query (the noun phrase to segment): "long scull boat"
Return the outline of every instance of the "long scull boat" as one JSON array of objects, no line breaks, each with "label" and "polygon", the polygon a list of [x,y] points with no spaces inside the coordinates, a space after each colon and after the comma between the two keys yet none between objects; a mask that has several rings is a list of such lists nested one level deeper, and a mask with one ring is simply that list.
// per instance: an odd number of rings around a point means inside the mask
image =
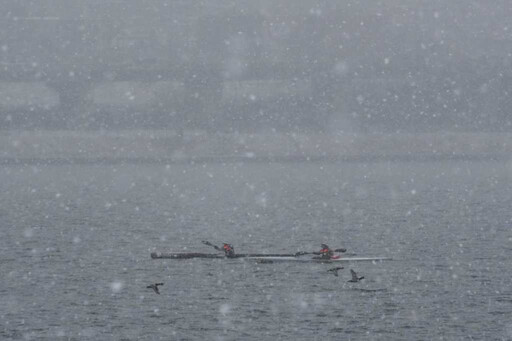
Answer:
[{"label": "long scull boat", "polygon": [[[173,259],[180,259],[203,258],[211,258],[218,259],[229,258],[222,254],[201,253],[175,252],[151,252],[151,258],[156,259],[160,258]],[[237,254],[232,258],[251,258],[274,257],[295,257],[295,254]]]},{"label": "long scull boat", "polygon": [[152,259],[173,259],[178,260],[198,258],[221,259],[252,259],[260,261],[273,262],[348,262],[365,261],[376,262],[378,261],[393,260],[388,257],[342,257],[330,259],[323,259],[316,257],[308,257],[303,255],[287,254],[236,254],[234,257],[230,258],[220,254],[198,253],[174,252],[154,252],[150,254]]},{"label": "long scull boat", "polygon": [[392,258],[386,257],[344,257],[328,259],[324,259],[316,257],[303,257],[305,256],[297,257],[296,256],[290,257],[286,256],[284,257],[250,257],[250,259],[254,259],[258,261],[271,263],[278,262],[315,262],[320,263],[343,262],[359,262],[363,261],[370,262],[377,262],[389,260],[392,260]]}]

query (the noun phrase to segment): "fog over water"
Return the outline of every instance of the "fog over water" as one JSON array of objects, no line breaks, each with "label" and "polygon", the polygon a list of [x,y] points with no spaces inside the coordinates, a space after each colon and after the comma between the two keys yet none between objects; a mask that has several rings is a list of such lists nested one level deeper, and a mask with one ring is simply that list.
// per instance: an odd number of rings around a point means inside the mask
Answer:
[{"label": "fog over water", "polygon": [[309,0],[263,1],[166,1],[162,0],[90,1],[69,1],[57,0],[25,1],[5,0],[2,6],[0,42],[0,100],[2,126],[9,128],[80,129],[131,129],[135,128],[204,129],[211,131],[229,131],[271,129],[284,130],[310,129],[372,132],[376,131],[489,130],[511,130],[510,108],[512,41],[509,19],[512,14],[512,5],[507,1],[373,1],[313,1]]},{"label": "fog over water", "polygon": [[[3,0],[0,6],[0,230],[0,340],[317,340],[467,340],[512,340],[512,292],[508,277],[512,248],[511,220],[512,132],[512,2],[464,0],[388,0],[384,1],[242,0],[194,1],[174,0]],[[238,253],[304,253],[285,262],[263,263],[248,259],[150,259],[151,252],[220,253],[201,242],[205,239],[218,246],[230,242]],[[312,258],[324,242],[334,249],[347,248],[342,257],[390,257],[392,261],[321,263]],[[349,283],[351,268],[365,279]],[[162,282],[159,295],[146,286]],[[337,276],[327,270],[343,265]]]}]

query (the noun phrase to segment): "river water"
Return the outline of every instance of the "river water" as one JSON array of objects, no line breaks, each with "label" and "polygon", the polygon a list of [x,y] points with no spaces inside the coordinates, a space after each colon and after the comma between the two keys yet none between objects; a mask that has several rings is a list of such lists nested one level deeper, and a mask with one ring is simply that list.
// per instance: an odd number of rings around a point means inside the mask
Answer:
[{"label": "river water", "polygon": [[[509,271],[512,267],[511,209],[512,205],[512,165],[505,162],[443,161],[427,162],[282,163],[166,165],[107,165],[5,166],[0,169],[0,339],[71,340],[331,340],[481,340],[512,340],[512,288]],[[260,264],[253,261],[200,259],[192,260],[151,260],[151,251],[188,251],[215,252],[200,241],[231,242],[238,252],[289,252],[318,250],[321,243],[347,248],[351,255],[393,257],[393,262],[346,264],[337,278],[327,271],[333,265],[301,263]],[[350,267],[366,278],[359,283],[348,283]],[[164,282],[159,296],[145,287],[154,282]]]}]

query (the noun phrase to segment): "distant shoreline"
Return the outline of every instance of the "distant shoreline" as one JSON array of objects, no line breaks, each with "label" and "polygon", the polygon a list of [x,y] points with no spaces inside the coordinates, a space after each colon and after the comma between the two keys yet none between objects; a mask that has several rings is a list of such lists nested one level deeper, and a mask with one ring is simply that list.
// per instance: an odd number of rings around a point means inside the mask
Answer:
[{"label": "distant shoreline", "polygon": [[245,164],[258,163],[366,163],[393,162],[429,162],[452,161],[460,161],[475,162],[486,161],[507,162],[512,160],[512,158],[504,158],[500,155],[487,155],[485,156],[458,156],[454,157],[446,156],[395,156],[381,157],[377,156],[361,157],[352,157],[328,158],[323,157],[303,158],[295,158],[275,157],[267,158],[263,157],[255,158],[231,157],[211,158],[205,157],[185,159],[158,159],[134,158],[92,159],[76,158],[46,159],[0,158],[0,166],[53,166],[76,165],[152,165],[167,165],[186,164],[190,165],[199,164],[222,164],[241,163]]},{"label": "distant shoreline", "polygon": [[488,160],[505,161],[512,160],[512,133],[455,133],[449,132],[410,134],[332,134],[312,133],[308,134],[284,133],[209,134],[201,131],[187,131],[180,135],[173,131],[159,130],[139,130],[130,131],[0,131],[0,165],[38,164],[42,165],[75,164],[152,164],[228,163],[241,162],[245,163],[268,162],[355,162],[464,160],[471,161]]}]

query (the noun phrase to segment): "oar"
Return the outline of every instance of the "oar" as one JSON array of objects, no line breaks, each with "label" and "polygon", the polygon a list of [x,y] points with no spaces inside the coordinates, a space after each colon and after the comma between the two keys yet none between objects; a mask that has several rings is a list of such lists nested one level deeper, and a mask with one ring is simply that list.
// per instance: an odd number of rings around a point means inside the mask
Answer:
[{"label": "oar", "polygon": [[202,243],[208,246],[210,246],[214,248],[214,249],[218,251],[222,251],[223,250],[218,247],[219,246],[214,245],[208,241],[202,241]]},{"label": "oar", "polygon": [[203,244],[214,247],[214,245],[208,241],[201,241]]},{"label": "oar", "polygon": [[214,245],[208,241],[202,241],[203,244],[213,247],[215,250],[220,251],[224,251],[223,249],[218,247],[219,246]]}]

